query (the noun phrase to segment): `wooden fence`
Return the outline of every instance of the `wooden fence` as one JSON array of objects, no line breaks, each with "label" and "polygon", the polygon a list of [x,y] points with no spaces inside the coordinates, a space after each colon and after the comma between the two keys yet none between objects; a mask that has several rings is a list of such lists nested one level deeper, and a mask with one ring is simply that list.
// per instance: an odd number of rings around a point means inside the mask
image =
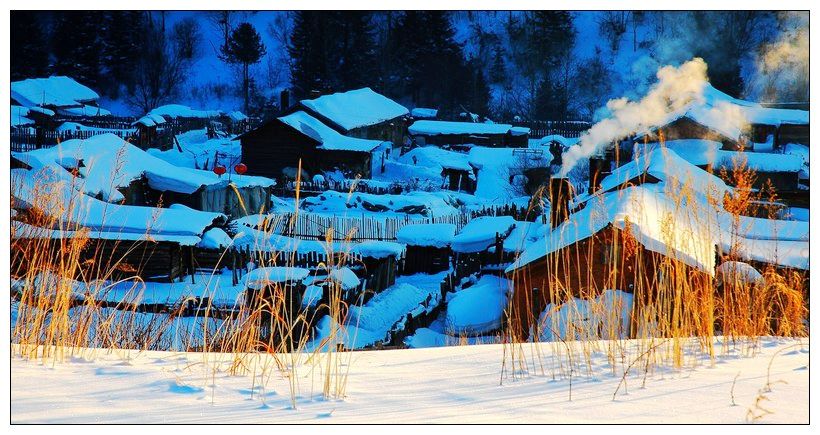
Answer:
[{"label": "wooden fence", "polygon": [[414,217],[406,216],[402,218],[374,218],[365,216],[357,217],[325,216],[308,213],[299,213],[294,221],[292,213],[277,214],[273,219],[268,219],[266,230],[278,234],[307,239],[324,240],[329,229],[333,228],[335,240],[344,240],[349,238],[354,241],[367,240],[396,240],[396,233],[406,225],[429,223],[445,223],[454,224],[459,232],[472,217],[468,214],[458,214],[433,217]]},{"label": "wooden fence", "polygon": [[66,131],[44,130],[37,131],[30,128],[12,128],[10,136],[10,146],[12,151],[21,152],[30,151],[35,149],[51,147],[68,140],[75,139],[87,139],[96,135],[108,133],[112,133],[126,140],[133,139],[133,134],[129,132],[121,130],[100,130],[86,131],[88,130],[74,131],[70,130]]},{"label": "wooden fence", "polygon": [[[399,194],[403,192],[403,187],[399,184],[392,184],[386,187],[382,186],[375,186],[371,185],[366,182],[358,182],[354,180],[346,180],[342,182],[328,180],[323,182],[303,181],[298,183],[299,191],[301,197],[305,197],[316,196],[329,190],[341,192],[348,192],[352,191],[362,193],[377,194],[381,195],[388,194]],[[279,196],[291,198],[296,195],[297,182],[291,181],[280,182],[278,189]]]},{"label": "wooden fence", "polygon": [[511,121],[505,122],[516,126],[530,128],[530,138],[540,138],[549,135],[557,134],[569,138],[575,138],[580,137],[581,133],[589,129],[592,124],[586,121]]}]

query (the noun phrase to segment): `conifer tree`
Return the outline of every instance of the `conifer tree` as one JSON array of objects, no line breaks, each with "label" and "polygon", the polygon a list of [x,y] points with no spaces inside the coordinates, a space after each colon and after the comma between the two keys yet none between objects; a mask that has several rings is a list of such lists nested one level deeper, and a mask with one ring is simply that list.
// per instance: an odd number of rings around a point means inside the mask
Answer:
[{"label": "conifer tree", "polygon": [[244,104],[244,109],[247,113],[249,109],[250,94],[250,82],[249,71],[250,65],[258,63],[262,57],[267,53],[264,45],[261,41],[261,37],[250,23],[245,22],[238,25],[232,32],[227,44],[222,48],[222,57],[226,62],[241,65],[242,69]]}]

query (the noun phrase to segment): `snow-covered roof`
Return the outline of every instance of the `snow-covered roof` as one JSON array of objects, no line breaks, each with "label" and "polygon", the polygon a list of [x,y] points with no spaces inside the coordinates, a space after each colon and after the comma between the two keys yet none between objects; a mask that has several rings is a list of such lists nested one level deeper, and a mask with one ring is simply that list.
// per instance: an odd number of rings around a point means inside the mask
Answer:
[{"label": "snow-covered roof", "polygon": [[365,126],[373,125],[409,114],[408,109],[400,104],[368,88],[362,88],[345,92],[326,95],[310,100],[302,100],[300,104],[334,123],[346,131]]},{"label": "snow-covered roof", "polygon": [[403,253],[405,248],[402,244],[388,241],[369,240],[350,245],[350,253],[363,256],[361,257],[375,258],[377,259],[391,257],[399,257]]},{"label": "snow-covered roof", "polygon": [[320,143],[320,149],[362,152],[371,152],[385,142],[380,141],[356,138],[346,136],[329,127],[314,117],[303,111],[298,111],[289,115],[279,118],[279,120]]},{"label": "snow-covered roof", "polygon": [[239,122],[248,119],[246,115],[239,111],[232,111],[227,114],[227,115],[231,120],[235,122]]},{"label": "snow-covered roof", "polygon": [[29,113],[29,109],[23,106],[11,105],[10,107],[11,127],[20,126],[34,124],[34,121],[28,117]]},{"label": "snow-covered roof", "polygon": [[[634,160],[618,168],[600,182],[601,190],[605,192],[618,188],[645,175],[649,175],[659,180],[668,189],[677,191],[685,186],[706,197],[716,198],[720,202],[726,192],[733,190],[719,178],[698,167],[677,155],[673,150],[665,148],[657,148],[646,154],[639,156]],[[584,200],[580,197],[578,202]]]},{"label": "snow-covered roof", "polygon": [[166,119],[171,119],[180,117],[183,118],[213,118],[221,116],[224,113],[220,110],[197,110],[184,105],[174,104],[168,104],[152,109],[148,114],[159,115]]},{"label": "snow-covered roof", "polygon": [[714,224],[710,224],[710,219],[714,220],[714,216],[690,204],[676,202],[663,194],[662,190],[641,185],[599,195],[600,201],[590,201],[585,208],[571,215],[569,219],[529,246],[506,271],[508,273],[527,265],[563,248],[590,237],[609,225],[622,229],[629,227],[636,240],[649,250],[669,256],[710,274],[714,274],[715,250],[718,239]]},{"label": "snow-covered roof", "polygon": [[310,273],[307,269],[296,267],[261,267],[253,270],[246,275],[246,287],[253,289],[261,289],[270,284],[274,284],[295,281],[301,281],[308,277]]},{"label": "snow-covered roof", "polygon": [[11,83],[11,98],[26,107],[41,106],[72,107],[78,107],[85,103],[100,99],[99,95],[91,89],[66,76],[53,76],[46,78],[40,78],[28,79]]},{"label": "snow-covered roof", "polygon": [[131,125],[142,125],[147,127],[151,127],[159,125],[166,123],[166,121],[164,117],[158,114],[148,113],[137,120]]},{"label": "snow-covered roof", "polygon": [[454,252],[465,253],[474,253],[483,251],[490,247],[495,243],[497,233],[501,238],[506,238],[515,226],[516,222],[512,216],[486,216],[476,218],[470,221],[452,241],[452,248]]},{"label": "snow-covered roof", "polygon": [[542,146],[547,145],[553,142],[557,142],[566,148],[576,144],[581,140],[580,136],[575,138],[567,138],[561,135],[555,134],[551,135],[547,135],[540,139],[537,139],[537,144]]},{"label": "snow-covered roof", "polygon": [[436,146],[427,146],[423,147],[417,147],[402,155],[399,159],[399,161],[417,166],[434,168],[438,167],[439,171],[444,168],[454,169],[466,171],[472,171],[467,154],[443,149]]},{"label": "snow-covered roof", "polygon": [[413,135],[444,135],[467,134],[481,135],[494,134],[508,134],[514,126],[507,124],[480,123],[445,121],[420,120],[413,123],[408,129],[409,133]]},{"label": "snow-covered roof", "polygon": [[12,221],[12,231],[15,238],[30,239],[69,239],[77,237],[82,238],[88,237],[99,240],[115,241],[170,242],[177,243],[183,246],[193,246],[201,243],[200,237],[193,235],[184,235],[157,233],[149,231],[141,232],[124,232],[114,228],[110,231],[94,231],[86,232],[64,229],[52,229],[39,227],[16,221]]},{"label": "snow-covered roof", "polygon": [[763,219],[745,216],[736,217],[725,211],[722,206],[697,196],[676,199],[663,185],[640,185],[596,195],[583,209],[571,215],[568,220],[528,246],[512,266],[507,269],[509,273],[558,250],[590,237],[610,224],[623,230],[628,224],[633,235],[646,249],[669,256],[709,273],[714,273],[715,245],[725,252],[733,251],[744,261],[754,260],[789,267],[808,269],[809,259],[809,226],[807,222]]},{"label": "snow-covered roof", "polygon": [[[670,114],[665,121],[655,126],[650,127],[649,132],[683,118],[688,118],[732,140],[739,140],[742,134],[750,124],[760,124],[778,126],[782,124],[809,124],[809,112],[802,110],[772,108],[764,107],[757,103],[734,98],[716,89],[707,83],[704,87],[702,99],[691,102],[679,110]],[[639,132],[638,137],[642,137],[645,132]]]},{"label": "snow-covered roof", "polygon": [[61,115],[68,116],[110,116],[112,112],[97,106],[89,105],[85,105],[85,104],[78,107],[69,107],[57,108],[57,113]]},{"label": "snow-covered roof", "polygon": [[129,206],[107,203],[79,192],[72,184],[76,182],[70,177],[55,171],[53,166],[30,169],[12,169],[13,195],[16,207],[24,209],[36,207],[59,222],[69,223],[91,230],[90,237],[109,237],[115,233],[129,233],[136,237],[146,236],[150,240],[155,235],[164,237],[179,236],[186,242],[198,243],[205,229],[217,222],[226,220],[222,214],[190,210]]},{"label": "snow-covered roof", "polygon": [[422,108],[418,107],[411,110],[411,114],[414,118],[431,119],[436,118],[438,111],[437,109],[429,108]]},{"label": "snow-covered roof", "polygon": [[[58,173],[69,174],[64,168],[77,167],[81,161],[84,165],[78,169],[80,177],[75,184],[77,188],[90,195],[100,197],[106,201],[120,201],[125,198],[116,188],[128,186],[131,182],[144,176],[151,188],[161,191],[170,191],[188,194],[193,193],[203,186],[213,186],[219,184],[228,184],[227,177],[220,177],[209,171],[175,166],[144,151],[113,134],[108,133],[93,136],[87,139],[77,139],[66,141],[53,147],[15,154],[22,162],[34,161],[34,167],[50,166]],[[275,181],[262,177],[232,174],[230,181],[238,187],[261,186],[271,186]]]},{"label": "snow-covered roof", "polygon": [[651,153],[660,148],[665,148],[690,164],[698,166],[712,166],[716,170],[722,167],[730,170],[741,164],[757,172],[797,172],[802,169],[803,161],[799,155],[756,152],[741,152],[721,149],[722,145],[718,142],[700,139],[682,139],[667,141],[662,145],[654,142],[646,144],[636,143],[634,148],[637,153]]},{"label": "snow-covered roof", "polygon": [[404,226],[397,232],[396,237],[399,242],[412,246],[419,246],[441,248],[448,247],[452,243],[456,230],[456,225],[443,223],[431,224],[426,223],[424,224],[413,224]]}]

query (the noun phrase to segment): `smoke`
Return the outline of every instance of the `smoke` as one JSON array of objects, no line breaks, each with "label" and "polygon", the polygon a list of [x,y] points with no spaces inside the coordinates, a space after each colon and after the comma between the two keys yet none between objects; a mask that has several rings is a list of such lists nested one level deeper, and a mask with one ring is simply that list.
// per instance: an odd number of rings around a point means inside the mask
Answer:
[{"label": "smoke", "polygon": [[[638,101],[631,101],[624,97],[611,100],[607,103],[608,117],[595,124],[582,136],[580,142],[563,153],[563,165],[558,175],[565,176],[581,160],[596,154],[612,142],[637,132],[662,123],[673,113],[682,109],[691,102],[704,102],[703,91],[707,83],[707,64],[700,58],[694,58],[677,67],[667,65],[659,69],[656,74],[657,82],[651,86],[646,95]],[[709,110],[723,111],[722,107],[715,107]]]},{"label": "smoke", "polygon": [[770,102],[781,101],[809,101],[809,17],[808,12],[782,12],[779,17],[781,31],[775,42],[763,46],[756,57],[755,62],[755,72],[750,81],[747,93],[754,95],[761,100]]}]

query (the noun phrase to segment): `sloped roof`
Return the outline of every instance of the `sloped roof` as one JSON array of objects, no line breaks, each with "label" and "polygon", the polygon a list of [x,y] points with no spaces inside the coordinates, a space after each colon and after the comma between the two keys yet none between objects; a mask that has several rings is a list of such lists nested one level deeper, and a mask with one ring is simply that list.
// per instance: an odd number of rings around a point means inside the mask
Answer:
[{"label": "sloped roof", "polygon": [[[128,186],[131,182],[144,176],[151,188],[161,191],[169,191],[190,194],[202,187],[220,184],[228,185],[227,177],[220,177],[212,172],[190,168],[178,167],[150,154],[123,140],[117,135],[108,133],[93,136],[85,140],[75,139],[66,141],[54,147],[14,154],[20,160],[34,167],[50,167],[58,174],[64,175],[69,173],[63,168],[77,166],[81,160],[84,166],[78,169],[82,178],[76,183],[76,188],[81,189],[88,194],[98,196],[107,201],[119,201],[125,198],[117,188]],[[239,187],[273,185],[275,181],[262,177],[233,174],[230,181]]]},{"label": "sloped roof", "polygon": [[11,98],[15,100],[22,105],[29,107],[38,106],[79,107],[83,103],[93,101],[101,97],[95,91],[66,76],[52,76],[47,78],[40,78],[28,79],[11,83]]},{"label": "sloped roof", "polygon": [[221,116],[223,112],[219,110],[201,110],[193,109],[187,106],[176,104],[168,104],[153,109],[147,114],[152,115],[159,115],[166,119],[171,119],[179,117],[188,118],[212,118]]},{"label": "sloped roof", "polygon": [[302,106],[335,124],[346,131],[365,126],[373,125],[409,114],[408,109],[400,104],[368,88],[361,89],[321,96],[315,99],[301,101]]},{"label": "sloped roof", "polygon": [[369,152],[380,146],[384,142],[376,140],[372,140],[348,137],[329,127],[314,117],[303,111],[297,111],[293,113],[278,119],[282,122],[320,143],[320,149],[365,152]]},{"label": "sloped roof", "polygon": [[571,215],[569,219],[526,248],[519,257],[505,272],[510,273],[561,249],[588,238],[610,225],[620,229],[629,227],[636,240],[649,250],[672,257],[690,266],[710,274],[714,274],[715,260],[715,247],[719,241],[714,224],[709,221],[715,218],[690,204],[679,203],[666,196],[660,190],[650,187],[636,186],[600,195],[599,200],[589,202],[585,208]]},{"label": "sloped roof", "polygon": [[428,135],[467,134],[505,134],[509,133],[513,126],[509,124],[477,123],[465,122],[442,121],[425,120],[420,120],[413,123],[408,130],[410,134],[417,135]]},{"label": "sloped roof", "polygon": [[[647,154],[640,155],[634,160],[618,168],[600,182],[601,191],[606,192],[617,188],[644,175],[650,175],[668,187],[676,190],[686,186],[702,196],[714,198],[721,200],[726,192],[730,192],[732,188],[726,185],[724,181],[682,158],[673,150],[665,148],[655,148]],[[580,198],[575,202],[579,203],[590,198],[590,194]]]}]

